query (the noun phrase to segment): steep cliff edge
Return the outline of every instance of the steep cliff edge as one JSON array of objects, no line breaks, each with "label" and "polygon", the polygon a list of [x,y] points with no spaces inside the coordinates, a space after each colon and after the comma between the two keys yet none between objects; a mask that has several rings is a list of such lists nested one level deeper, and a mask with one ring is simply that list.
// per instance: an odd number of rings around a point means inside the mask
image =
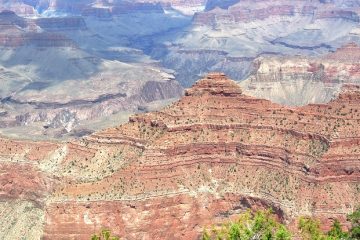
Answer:
[{"label": "steep cliff edge", "polygon": [[[198,82],[186,92],[182,99],[160,111],[132,116],[129,123],[94,134],[81,140],[62,144],[28,143],[6,140],[8,146],[0,149],[4,160],[1,164],[14,164],[18,169],[23,164],[31,164],[41,174],[40,179],[49,179],[46,187],[38,187],[34,190],[37,195],[45,194],[46,198],[39,198],[43,204],[35,207],[44,213],[44,239],[88,239],[90,235],[103,227],[109,228],[126,239],[196,239],[202,230],[202,226],[221,221],[248,208],[273,207],[285,224],[294,225],[298,216],[311,215],[319,217],[327,228],[335,216],[345,223],[346,214],[352,212],[360,200],[360,103],[360,88],[355,85],[347,85],[337,99],[327,103],[294,108],[287,107],[245,95],[236,83],[220,73],[213,73]],[[12,194],[9,188],[2,187],[0,191],[7,204],[13,206],[19,202],[37,203],[26,194]],[[28,183],[21,180],[22,174],[14,176],[14,182],[18,179],[18,188],[25,188]],[[41,225],[35,225],[32,229],[41,229]]]}]

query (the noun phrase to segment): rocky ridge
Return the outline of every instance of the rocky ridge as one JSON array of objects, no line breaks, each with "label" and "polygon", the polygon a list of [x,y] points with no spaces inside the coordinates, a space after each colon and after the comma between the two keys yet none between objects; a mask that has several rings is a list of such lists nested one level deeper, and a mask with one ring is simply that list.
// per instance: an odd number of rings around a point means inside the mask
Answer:
[{"label": "rocky ridge", "polygon": [[[310,215],[320,218],[327,228],[334,217],[339,218],[346,225],[345,216],[355,208],[360,199],[360,169],[359,160],[360,88],[356,85],[346,85],[337,98],[326,104],[314,104],[301,107],[288,107],[245,95],[236,83],[220,73],[212,73],[196,83],[179,101],[160,111],[132,116],[127,124],[95,133],[78,141],[66,143],[33,143],[3,139],[1,152],[3,159],[0,164],[4,166],[12,164],[0,177],[2,182],[7,181],[0,190],[3,201],[1,208],[9,211],[19,204],[30,205],[40,219],[44,219],[43,239],[88,239],[90,235],[104,226],[127,239],[196,239],[205,225],[219,222],[248,208],[273,207],[283,222],[295,227],[297,216]],[[19,224],[15,226],[0,224],[7,227],[7,232],[18,230],[40,234],[40,221],[32,227],[25,229],[20,219],[30,219],[23,211],[19,215]],[[25,166],[29,175],[40,176],[29,182],[25,180],[26,176],[14,174],[13,168],[23,172]],[[16,183],[17,192],[11,191],[12,187]],[[9,183],[9,173],[13,180]]]}]

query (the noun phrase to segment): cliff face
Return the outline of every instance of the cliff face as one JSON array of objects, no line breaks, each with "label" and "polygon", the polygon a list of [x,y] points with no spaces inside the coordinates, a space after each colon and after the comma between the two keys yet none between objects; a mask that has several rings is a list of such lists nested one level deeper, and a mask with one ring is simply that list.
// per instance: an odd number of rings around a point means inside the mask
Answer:
[{"label": "cliff face", "polygon": [[354,43],[350,43],[338,49],[334,52],[320,57],[262,57],[255,60],[255,69],[248,79],[242,82],[241,85],[248,94],[286,104],[293,105],[304,105],[313,102],[329,102],[338,92],[343,84],[355,83],[360,84],[360,67],[359,63],[360,57],[360,49],[358,45]]},{"label": "cliff face", "polygon": [[[325,104],[310,105],[296,108],[285,107],[268,101],[244,95],[236,83],[219,73],[213,73],[196,83],[181,100],[158,112],[136,115],[130,118],[129,123],[94,134],[81,140],[64,144],[30,143],[7,140],[0,152],[4,159],[1,164],[14,164],[12,168],[4,168],[5,174],[11,174],[18,189],[29,189],[21,194],[11,192],[11,188],[1,187],[2,199],[6,200],[2,207],[8,211],[18,204],[33,204],[32,210],[37,209],[39,216],[44,216],[44,239],[88,239],[92,233],[106,226],[127,239],[197,239],[204,225],[221,221],[248,208],[273,207],[284,222],[293,226],[300,215],[312,215],[320,218],[327,228],[335,216],[345,223],[346,214],[353,211],[360,199],[360,167],[359,163],[360,141],[360,88],[355,85],[347,85],[337,99]],[[20,169],[28,163],[37,173],[35,188],[26,187],[32,183],[23,180],[26,176],[11,173],[14,168]],[[40,221],[27,231],[35,232],[43,226]],[[38,198],[38,205],[31,195],[47,196]],[[18,218],[27,219],[22,212]]]}]

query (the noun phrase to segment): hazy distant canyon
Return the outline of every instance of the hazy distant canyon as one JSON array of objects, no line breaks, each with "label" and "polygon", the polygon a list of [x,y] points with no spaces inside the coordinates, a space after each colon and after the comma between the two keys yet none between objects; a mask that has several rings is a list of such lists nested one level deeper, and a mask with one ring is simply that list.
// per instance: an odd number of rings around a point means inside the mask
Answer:
[{"label": "hazy distant canyon", "polygon": [[238,0],[143,0],[131,1],[81,0],[76,2],[68,0],[42,0],[18,1],[0,0],[0,77],[2,85],[0,92],[0,126],[3,134],[19,137],[34,136],[50,137],[81,136],[118,123],[127,119],[128,114],[156,109],[169,103],[183,95],[183,88],[188,87],[198,78],[211,71],[221,71],[238,81],[248,94],[269,99],[282,104],[293,105],[327,102],[335,96],[343,83],[360,83],[359,49],[360,37],[359,15],[360,11],[360,1],[260,0],[262,1]]}]

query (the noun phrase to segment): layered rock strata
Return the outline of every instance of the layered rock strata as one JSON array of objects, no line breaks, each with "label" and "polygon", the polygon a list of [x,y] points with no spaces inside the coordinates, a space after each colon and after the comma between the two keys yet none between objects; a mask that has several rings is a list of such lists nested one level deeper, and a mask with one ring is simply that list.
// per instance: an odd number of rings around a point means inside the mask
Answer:
[{"label": "layered rock strata", "polygon": [[[315,104],[302,107],[287,107],[245,95],[236,83],[220,73],[213,73],[198,82],[186,92],[182,99],[161,111],[133,116],[127,124],[96,133],[79,141],[64,143],[30,143],[7,140],[0,152],[4,160],[1,164],[14,164],[21,174],[13,174],[11,168],[5,168],[3,176],[11,174],[19,189],[29,189],[20,194],[11,192],[11,188],[1,188],[2,197],[9,206],[1,206],[9,211],[21,201],[32,204],[36,202],[31,196],[45,195],[34,208],[45,215],[43,239],[89,239],[91,234],[105,227],[127,239],[197,239],[204,226],[220,222],[249,208],[262,208],[273,207],[280,218],[287,224],[294,226],[299,216],[308,215],[319,217],[327,228],[335,217],[346,225],[345,215],[352,212],[360,200],[360,129],[360,88],[356,85],[346,85],[337,98],[326,104]],[[22,164],[30,164],[38,173],[34,179],[38,187],[26,187],[34,184],[23,180],[30,171],[22,169]],[[39,224],[30,229],[42,229]]]}]

